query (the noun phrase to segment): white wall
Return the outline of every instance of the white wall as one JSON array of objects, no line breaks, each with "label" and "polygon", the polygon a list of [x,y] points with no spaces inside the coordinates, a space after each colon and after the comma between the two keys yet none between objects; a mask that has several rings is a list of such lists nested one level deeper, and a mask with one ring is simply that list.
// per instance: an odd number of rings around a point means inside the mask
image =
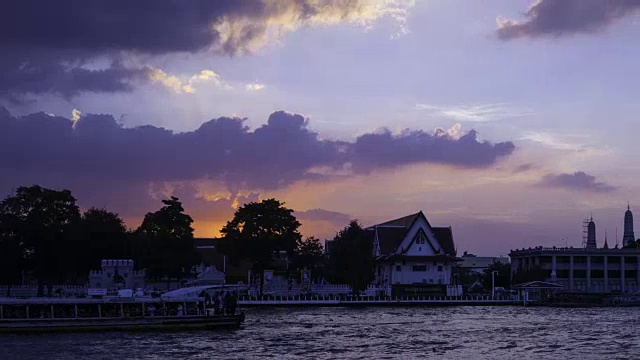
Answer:
[{"label": "white wall", "polygon": [[[380,265],[382,272],[381,282],[385,279],[387,284],[412,284],[416,283],[439,284],[449,284],[451,277],[451,265],[439,262],[435,264],[431,261],[430,262],[418,261],[413,262],[407,261],[405,265],[400,262],[386,264]],[[426,266],[426,271],[414,271],[412,266]],[[438,266],[442,266],[442,271],[438,271]],[[400,267],[400,271],[396,271],[398,266]]]}]

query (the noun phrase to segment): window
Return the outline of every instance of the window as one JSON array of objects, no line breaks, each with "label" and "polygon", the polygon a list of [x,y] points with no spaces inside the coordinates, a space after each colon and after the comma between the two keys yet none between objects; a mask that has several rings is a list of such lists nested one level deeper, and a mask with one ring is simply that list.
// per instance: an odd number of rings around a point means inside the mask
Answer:
[{"label": "window", "polygon": [[427,240],[426,236],[422,230],[420,230],[416,236],[414,238],[414,242],[419,245],[427,244]]},{"label": "window", "polygon": [[401,265],[396,265],[396,271],[401,271]]},{"label": "window", "polygon": [[438,266],[438,271],[441,272],[443,271],[443,266]]},{"label": "window", "polygon": [[412,267],[412,271],[417,272],[423,272],[427,271],[427,266],[425,265],[413,265]]}]

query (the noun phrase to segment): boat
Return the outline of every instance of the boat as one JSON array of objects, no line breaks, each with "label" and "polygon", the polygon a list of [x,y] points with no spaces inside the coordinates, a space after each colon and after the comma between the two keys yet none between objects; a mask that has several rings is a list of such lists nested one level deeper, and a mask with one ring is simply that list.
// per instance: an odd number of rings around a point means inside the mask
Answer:
[{"label": "boat", "polygon": [[112,331],[168,331],[191,330],[228,330],[239,329],[245,321],[245,313],[217,315],[208,306],[205,294],[207,290],[215,289],[215,286],[201,286],[181,289],[166,293],[159,297],[125,297],[77,298],[0,298],[0,333],[79,332]]}]

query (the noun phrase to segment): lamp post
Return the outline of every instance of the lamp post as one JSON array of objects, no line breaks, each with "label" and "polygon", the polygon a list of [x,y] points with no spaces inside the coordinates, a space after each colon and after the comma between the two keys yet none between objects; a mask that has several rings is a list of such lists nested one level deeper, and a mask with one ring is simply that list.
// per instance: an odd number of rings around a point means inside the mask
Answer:
[{"label": "lamp post", "polygon": [[499,272],[495,270],[491,272],[492,276],[492,300],[495,300],[495,274]]}]

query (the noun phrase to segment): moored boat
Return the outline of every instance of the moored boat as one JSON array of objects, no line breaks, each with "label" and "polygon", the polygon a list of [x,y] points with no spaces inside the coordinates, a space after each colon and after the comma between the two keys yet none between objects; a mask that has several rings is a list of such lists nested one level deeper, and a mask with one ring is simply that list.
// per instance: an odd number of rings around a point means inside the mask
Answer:
[{"label": "moored boat", "polygon": [[[68,332],[101,331],[164,331],[197,330],[238,329],[243,324],[245,317],[244,313],[235,314],[235,310],[219,315],[208,308],[205,296],[200,296],[205,289],[201,287],[171,292],[157,298],[147,297],[108,297],[96,299],[86,298],[28,298],[24,299],[8,298],[0,298],[0,333]],[[194,295],[194,291],[200,292]]]}]

